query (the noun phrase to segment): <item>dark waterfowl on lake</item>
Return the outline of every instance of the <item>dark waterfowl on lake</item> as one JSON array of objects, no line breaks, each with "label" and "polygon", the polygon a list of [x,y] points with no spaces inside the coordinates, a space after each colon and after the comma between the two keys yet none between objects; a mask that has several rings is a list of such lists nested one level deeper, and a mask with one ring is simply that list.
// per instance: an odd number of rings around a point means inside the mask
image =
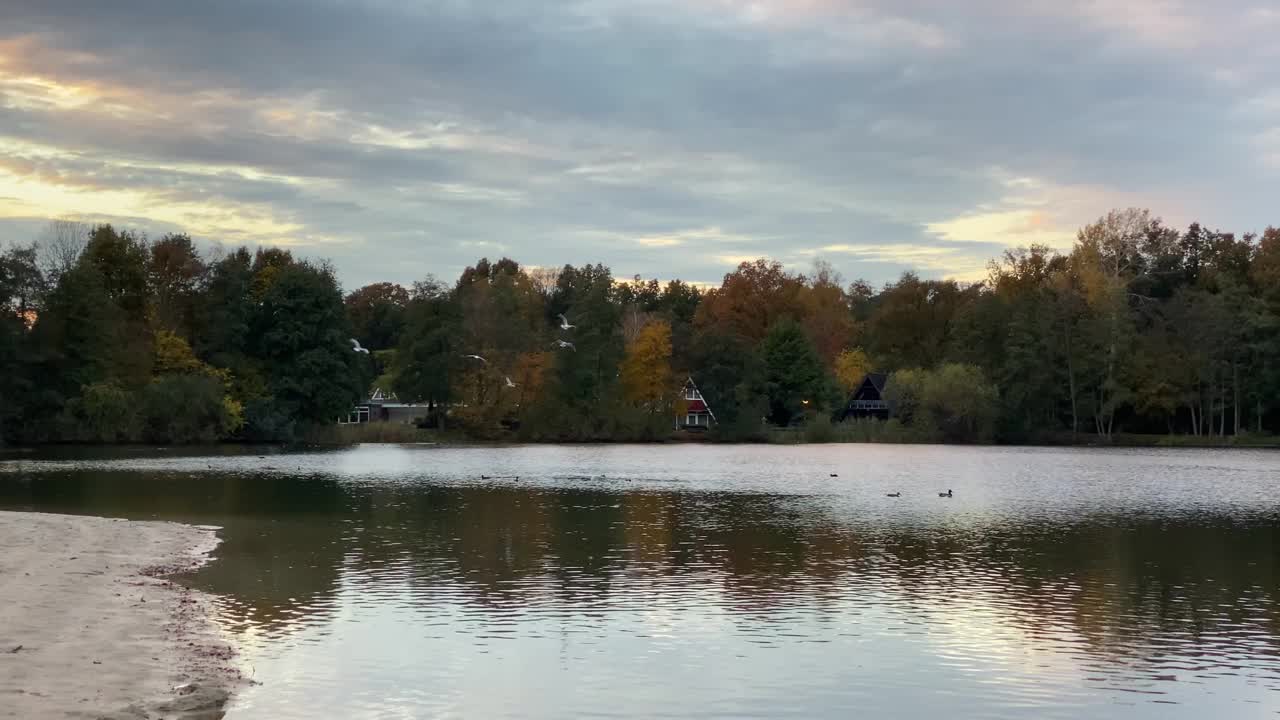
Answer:
[{"label": "dark waterfowl on lake", "polygon": [[898,492],[888,493],[887,492],[886,497],[895,498],[899,498],[901,497],[901,493],[899,490]]},{"label": "dark waterfowl on lake", "polygon": [[937,496],[944,498],[949,498],[953,497],[952,489],[948,489],[945,493],[940,492]]}]

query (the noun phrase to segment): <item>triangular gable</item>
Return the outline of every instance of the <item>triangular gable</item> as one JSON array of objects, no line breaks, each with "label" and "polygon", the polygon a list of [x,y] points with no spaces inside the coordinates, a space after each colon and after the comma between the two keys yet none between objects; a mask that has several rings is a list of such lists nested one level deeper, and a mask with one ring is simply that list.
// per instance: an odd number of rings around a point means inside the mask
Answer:
[{"label": "triangular gable", "polygon": [[887,378],[887,375],[882,373],[867,373],[850,396],[849,401],[851,402],[859,400],[883,400],[883,393]]},{"label": "triangular gable", "polygon": [[716,420],[714,413],[706,399],[690,375],[686,381],[684,388],[686,390],[691,387],[696,391],[704,406],[708,414],[711,416],[712,420]]}]

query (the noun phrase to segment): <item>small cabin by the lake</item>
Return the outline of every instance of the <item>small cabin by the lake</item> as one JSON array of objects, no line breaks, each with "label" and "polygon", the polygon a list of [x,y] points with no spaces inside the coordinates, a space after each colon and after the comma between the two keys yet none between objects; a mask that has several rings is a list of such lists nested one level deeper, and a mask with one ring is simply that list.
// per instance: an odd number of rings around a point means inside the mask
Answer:
[{"label": "small cabin by the lake", "polygon": [[849,399],[844,412],[844,419],[874,418],[884,420],[889,417],[889,407],[883,396],[884,390],[888,376],[883,373],[868,373],[854,390]]},{"label": "small cabin by the lake", "polygon": [[682,401],[677,405],[684,411],[676,415],[675,424],[677,430],[706,431],[715,421],[715,416],[691,377],[689,377],[681,390]]},{"label": "small cabin by the lake", "polygon": [[400,402],[394,393],[386,393],[375,387],[368,397],[353,407],[347,416],[336,419],[339,425],[385,422],[405,424],[412,424],[428,414],[429,408],[424,405]]}]

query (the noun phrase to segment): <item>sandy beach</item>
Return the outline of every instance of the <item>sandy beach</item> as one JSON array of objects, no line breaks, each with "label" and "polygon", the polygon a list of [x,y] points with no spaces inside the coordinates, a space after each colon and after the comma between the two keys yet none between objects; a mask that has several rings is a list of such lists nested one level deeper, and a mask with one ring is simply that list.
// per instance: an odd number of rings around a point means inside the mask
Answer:
[{"label": "sandy beach", "polygon": [[230,693],[241,682],[230,645],[220,637],[209,613],[210,598],[165,579],[168,574],[198,567],[218,542],[213,530],[166,522],[141,522],[83,516],[0,512],[0,717],[33,720],[48,718],[178,718],[187,719],[220,718]]}]

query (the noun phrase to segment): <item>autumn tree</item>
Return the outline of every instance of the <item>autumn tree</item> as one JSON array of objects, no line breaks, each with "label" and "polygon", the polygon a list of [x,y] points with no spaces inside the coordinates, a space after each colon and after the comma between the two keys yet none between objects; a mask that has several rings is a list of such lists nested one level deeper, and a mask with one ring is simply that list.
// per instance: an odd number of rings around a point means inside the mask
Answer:
[{"label": "autumn tree", "polygon": [[840,275],[827,263],[815,262],[814,269],[799,293],[800,318],[805,331],[823,363],[827,368],[833,368],[837,358],[855,339],[856,326],[849,299],[844,291]]},{"label": "autumn tree", "polygon": [[732,333],[753,343],[762,341],[775,321],[784,317],[796,318],[801,316],[802,278],[786,272],[780,263],[762,258],[755,261],[741,263],[734,272],[726,275],[720,287],[707,292],[699,305],[695,322],[702,328],[715,327]]},{"label": "autumn tree", "polygon": [[397,343],[405,322],[405,315],[410,299],[409,290],[395,283],[382,282],[365,286],[347,295],[344,301],[348,318],[355,338],[372,351],[381,350],[394,347]]},{"label": "autumn tree", "polygon": [[671,328],[669,323],[663,320],[654,320],[643,327],[628,345],[620,370],[626,399],[630,402],[647,410],[651,413],[669,415],[670,403],[674,390],[674,381],[670,362],[671,354]]},{"label": "autumn tree", "polygon": [[841,391],[847,395],[852,392],[861,384],[867,373],[872,371],[870,359],[861,348],[844,349],[836,358],[834,374]]},{"label": "autumn tree", "polygon": [[151,293],[151,314],[156,328],[171,331],[187,339],[191,336],[195,319],[197,298],[201,283],[206,271],[206,266],[190,237],[183,234],[169,234],[152,244],[149,249],[147,270]]},{"label": "autumn tree", "polygon": [[945,359],[955,318],[965,302],[977,296],[978,290],[965,290],[953,281],[923,280],[913,273],[904,273],[898,281],[885,287],[876,298],[865,329],[868,352],[889,369],[936,363]]},{"label": "autumn tree", "polygon": [[1132,385],[1131,351],[1135,330],[1128,283],[1144,268],[1142,245],[1153,221],[1145,210],[1130,209],[1112,212],[1080,230],[1072,257],[1092,318],[1086,326],[1086,338],[1092,347],[1090,388],[1095,429],[1098,435],[1110,439],[1117,410],[1131,399]]}]

